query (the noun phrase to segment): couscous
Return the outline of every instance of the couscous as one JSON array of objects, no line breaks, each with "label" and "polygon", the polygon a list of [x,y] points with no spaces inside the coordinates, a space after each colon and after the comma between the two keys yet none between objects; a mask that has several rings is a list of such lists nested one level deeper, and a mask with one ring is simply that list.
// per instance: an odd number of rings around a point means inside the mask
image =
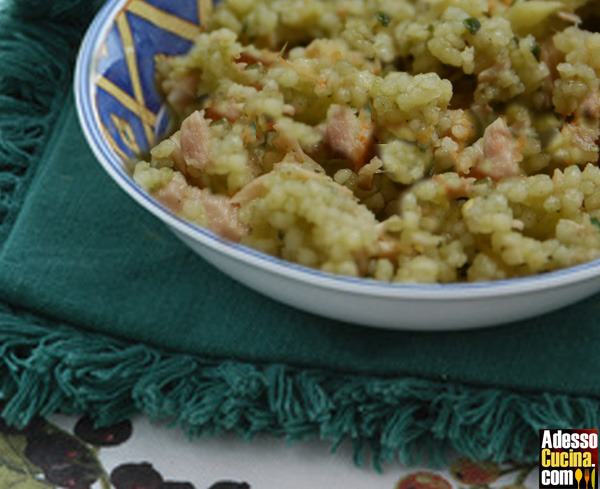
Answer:
[{"label": "couscous", "polygon": [[600,32],[600,5],[594,0],[224,0],[214,8],[189,55],[157,60],[159,84],[180,123],[180,130],[151,150],[151,161],[136,164],[133,178],[173,212],[224,237],[284,259],[333,273],[388,281],[427,282],[487,281],[537,274],[600,258],[600,171],[598,167],[600,128]]}]

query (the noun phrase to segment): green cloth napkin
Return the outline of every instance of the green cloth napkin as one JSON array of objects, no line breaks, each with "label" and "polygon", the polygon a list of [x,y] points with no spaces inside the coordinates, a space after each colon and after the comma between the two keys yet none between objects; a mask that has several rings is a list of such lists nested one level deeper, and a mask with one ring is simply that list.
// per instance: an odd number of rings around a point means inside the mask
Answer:
[{"label": "green cloth napkin", "polygon": [[[142,410],[153,418],[174,420],[192,435],[234,430],[244,437],[267,431],[293,440],[316,436],[339,442],[349,437],[359,449],[369,443],[378,462],[397,457],[411,463],[423,451],[435,458],[451,448],[476,458],[536,459],[538,428],[598,428],[600,417],[600,297],[595,297],[561,311],[524,322],[470,332],[426,333],[386,331],[347,325],[306,314],[259,295],[221,274],[178,241],[162,223],[138,206],[113,183],[96,162],[81,133],[67,83],[58,83],[49,102],[36,100],[23,89],[9,91],[0,71],[0,86],[14,103],[26,101],[39,109],[47,124],[38,133],[24,130],[15,104],[0,106],[0,186],[5,213],[0,226],[0,397],[9,400],[3,414],[9,421],[23,423],[36,414],[89,411],[104,424]],[[40,40],[31,35],[29,48],[42,49]]]}]

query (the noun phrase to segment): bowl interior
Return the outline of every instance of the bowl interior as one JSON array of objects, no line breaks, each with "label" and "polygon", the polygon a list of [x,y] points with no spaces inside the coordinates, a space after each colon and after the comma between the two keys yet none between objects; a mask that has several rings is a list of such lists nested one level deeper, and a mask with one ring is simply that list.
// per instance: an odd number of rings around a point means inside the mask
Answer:
[{"label": "bowl interior", "polygon": [[559,287],[600,276],[600,260],[539,276],[482,283],[445,284],[441,285],[382,283],[369,280],[335,276],[278,259],[221,238],[177,217],[137,187],[128,174],[127,165],[130,160],[145,152],[169,132],[171,122],[169,112],[155,82],[156,59],[160,56],[185,54],[190,49],[196,36],[200,33],[200,0],[109,0],[93,22],[80,51],[75,78],[77,106],[85,135],[99,161],[118,184],[141,205],[187,237],[235,259],[282,276],[309,283],[322,288],[376,296],[450,300],[468,297],[472,298],[513,295],[529,291]]}]

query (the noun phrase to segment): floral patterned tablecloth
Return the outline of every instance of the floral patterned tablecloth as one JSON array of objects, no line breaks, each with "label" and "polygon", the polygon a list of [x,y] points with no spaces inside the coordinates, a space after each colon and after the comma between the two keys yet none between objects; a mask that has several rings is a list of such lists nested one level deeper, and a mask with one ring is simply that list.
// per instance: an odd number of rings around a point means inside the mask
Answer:
[{"label": "floral patterned tablecloth", "polygon": [[0,424],[0,489],[51,489],[57,487],[68,489],[309,489],[521,489],[537,487],[538,473],[535,465],[510,464],[501,467],[491,462],[477,463],[460,456],[439,470],[387,466],[380,474],[368,466],[358,467],[353,464],[350,447],[341,447],[332,455],[328,444],[315,441],[288,445],[282,440],[264,437],[247,442],[233,437],[206,438],[189,441],[179,430],[151,424],[145,417],[128,421],[107,429],[95,430],[89,419],[55,415],[48,420],[37,419],[22,431]]}]

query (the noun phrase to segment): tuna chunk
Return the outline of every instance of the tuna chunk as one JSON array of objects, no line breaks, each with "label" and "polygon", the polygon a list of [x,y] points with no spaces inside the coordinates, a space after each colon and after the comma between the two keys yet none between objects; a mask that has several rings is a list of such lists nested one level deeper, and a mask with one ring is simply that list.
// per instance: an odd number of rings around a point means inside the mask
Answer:
[{"label": "tuna chunk", "polygon": [[242,103],[237,103],[233,100],[224,100],[220,101],[210,100],[206,107],[206,117],[214,121],[225,118],[230,122],[235,122],[242,116],[244,104]]},{"label": "tuna chunk", "polygon": [[197,98],[197,89],[201,76],[198,72],[191,72],[172,80],[168,80],[167,86],[165,87],[168,93],[167,100],[172,107],[180,114],[184,113],[185,109],[196,102]]},{"label": "tuna chunk", "polygon": [[238,206],[233,204],[227,196],[213,194],[209,189],[201,189],[188,185],[184,177],[177,173],[170,182],[155,193],[157,200],[174,212],[178,214],[182,212],[186,201],[196,201],[200,203],[205,212],[206,222],[201,223],[210,230],[222,237],[238,242],[247,233],[247,229],[238,219]]},{"label": "tuna chunk", "polygon": [[210,133],[208,125],[201,112],[196,111],[183,121],[181,129],[181,150],[182,156],[186,164],[196,168],[202,172],[211,162],[209,147],[210,139]]},{"label": "tuna chunk", "polygon": [[593,126],[598,126],[598,122],[600,118],[600,91],[596,90],[591,92],[585,97],[583,99],[575,111],[575,118],[578,122],[581,120]]},{"label": "tuna chunk", "polygon": [[201,191],[201,201],[207,213],[208,219],[208,229],[225,238],[234,241],[238,241],[247,234],[248,230],[238,219],[238,207],[233,205],[228,197],[221,195],[214,195],[205,189]]},{"label": "tuna chunk", "polygon": [[574,113],[574,117],[571,123],[565,123],[562,128],[561,132],[565,140],[572,141],[574,145],[580,152],[579,162],[587,161],[594,163],[598,161],[598,146],[600,142],[600,91],[593,91],[588,94],[580,103]]},{"label": "tuna chunk", "polygon": [[519,175],[520,171],[519,163],[523,158],[521,151],[522,149],[522,142],[518,140],[510,133],[505,121],[501,118],[499,118],[486,128],[483,139],[483,158],[472,170],[472,176],[481,177],[479,178],[488,176],[496,181],[504,178]]},{"label": "tuna chunk", "polygon": [[328,113],[328,118],[325,130],[325,139],[333,151],[342,155],[348,158],[354,163],[357,173],[364,164],[373,143],[373,126],[371,122],[366,122],[362,120],[355,114],[353,110],[347,107],[338,105],[332,105]]},{"label": "tuna chunk", "polygon": [[267,67],[273,64],[280,57],[279,53],[271,51],[267,49],[258,49],[251,46],[248,46],[245,51],[241,51],[239,58],[235,59],[237,63],[243,63],[246,65],[251,65],[255,63],[260,62],[263,66]]}]

